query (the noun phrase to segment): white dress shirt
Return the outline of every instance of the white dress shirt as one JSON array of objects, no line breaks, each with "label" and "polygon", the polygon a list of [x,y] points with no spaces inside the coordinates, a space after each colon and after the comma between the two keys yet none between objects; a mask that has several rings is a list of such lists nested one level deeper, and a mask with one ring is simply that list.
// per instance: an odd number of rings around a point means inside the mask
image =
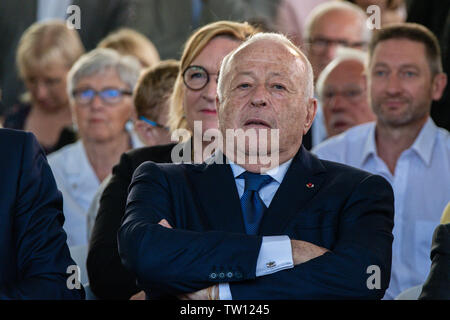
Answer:
[{"label": "white dress shirt", "polygon": [[431,245],[433,232],[439,223],[441,215],[450,198],[450,133],[444,129],[437,127],[433,121],[429,118],[410,148],[402,152],[397,162],[394,175],[391,174],[387,166],[378,155],[375,140],[375,123],[373,122],[354,127],[339,135],[326,140],[312,150],[319,158],[344,163],[382,176],[390,182],[393,188],[395,200],[394,235],[391,280],[384,299],[392,299],[406,289],[423,283],[428,275],[431,265],[430,258]]},{"label": "white dress shirt", "polygon": [[[58,189],[62,192],[63,198],[63,208],[65,219],[64,228],[67,234],[67,243],[69,247],[83,245],[87,245],[88,241],[87,224],[87,213],[95,195],[100,183],[88,159],[83,143],[81,139],[76,142],[68,145],[48,156],[48,162],[54,175]],[[134,132],[130,132],[132,148],[143,147],[142,143]]]},{"label": "white dress shirt", "polygon": [[[293,267],[292,249],[289,237],[286,234],[281,236],[267,236],[263,238],[259,254],[257,259],[256,272],[257,277],[270,274]],[[267,208],[269,206],[279,187],[292,161],[292,159],[264,173],[274,178],[271,182],[261,188],[258,193]],[[240,199],[243,195],[246,181],[242,178],[237,177],[245,171],[245,169],[229,160]],[[221,283],[219,286],[219,296],[220,300],[231,300],[232,296],[228,283]]]}]

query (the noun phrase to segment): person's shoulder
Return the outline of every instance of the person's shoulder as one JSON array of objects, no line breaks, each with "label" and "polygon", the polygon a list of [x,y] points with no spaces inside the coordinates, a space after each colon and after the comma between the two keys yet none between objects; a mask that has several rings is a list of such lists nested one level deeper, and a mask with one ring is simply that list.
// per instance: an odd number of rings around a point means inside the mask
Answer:
[{"label": "person's shoulder", "polygon": [[59,164],[63,165],[64,164],[68,164],[70,159],[72,159],[74,154],[80,154],[78,153],[83,151],[79,149],[82,148],[82,142],[83,141],[79,140],[75,142],[67,145],[60,149],[48,155],[47,158],[49,163],[52,168],[52,170],[55,165]]},{"label": "person's shoulder", "polygon": [[171,152],[176,144],[172,143],[170,144],[153,146],[149,147],[148,146],[144,147],[138,148],[133,149],[123,154],[123,156],[127,159],[133,162],[147,161],[151,161],[159,163],[171,162],[170,159]]},{"label": "person's shoulder", "polygon": [[374,122],[369,122],[353,127],[338,135],[329,138],[324,141],[313,148],[312,152],[321,158],[325,156],[328,158],[338,161],[343,155],[346,151],[347,146],[352,146],[352,148],[360,148],[367,137],[368,134],[375,124]]},{"label": "person's shoulder", "polygon": [[24,128],[26,118],[27,118],[29,114],[31,109],[31,104],[20,103],[15,105],[5,114],[4,127],[7,128],[18,129],[20,130]]},{"label": "person's shoulder", "polygon": [[32,133],[14,129],[0,128],[0,149],[8,149],[8,153],[10,153],[14,150],[22,150],[26,146],[30,147],[33,143],[37,145],[37,141],[35,137]]},{"label": "person's shoulder", "polygon": [[0,139],[9,141],[10,140],[12,139],[17,140],[21,140],[28,139],[26,138],[32,135],[28,132],[21,130],[14,129],[8,128],[0,128]]},{"label": "person's shoulder", "polygon": [[336,183],[341,183],[351,185],[352,181],[359,184],[363,181],[368,180],[387,185],[389,185],[389,183],[385,178],[381,176],[350,165],[339,162],[321,159],[317,159],[322,165],[325,169],[331,180]]},{"label": "person's shoulder", "polygon": [[450,151],[450,133],[447,129],[439,127],[437,127],[437,135],[439,140],[442,141],[442,142],[446,149]]}]

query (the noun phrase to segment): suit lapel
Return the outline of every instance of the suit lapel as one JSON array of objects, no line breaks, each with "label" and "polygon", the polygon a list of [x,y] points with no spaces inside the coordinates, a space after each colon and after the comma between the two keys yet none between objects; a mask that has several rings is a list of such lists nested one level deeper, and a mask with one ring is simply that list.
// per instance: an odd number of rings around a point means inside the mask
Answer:
[{"label": "suit lapel", "polygon": [[259,230],[259,234],[264,235],[280,235],[291,221],[294,215],[301,214],[302,209],[314,196],[320,189],[323,181],[326,175],[324,174],[326,170],[318,159],[314,157],[302,146],[294,158],[282,182],[269,207],[264,214]]},{"label": "suit lapel", "polygon": [[[194,166],[190,174],[193,188],[194,188],[194,194],[198,196],[197,201],[200,203],[204,213],[210,225],[213,230],[220,230],[239,233],[245,233],[245,227],[243,221],[239,197],[232,171],[229,164],[225,164],[225,157],[220,152],[211,159],[210,164],[204,163],[198,166]],[[220,162],[214,162],[220,157],[224,160]]]}]

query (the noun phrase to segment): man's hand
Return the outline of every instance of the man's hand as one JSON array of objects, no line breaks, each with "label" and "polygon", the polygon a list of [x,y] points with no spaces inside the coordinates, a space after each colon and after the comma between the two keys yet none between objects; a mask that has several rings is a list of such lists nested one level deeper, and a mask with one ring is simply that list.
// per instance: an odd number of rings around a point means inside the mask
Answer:
[{"label": "man's hand", "polygon": [[167,228],[172,229],[171,225],[170,225],[166,219],[162,219],[158,224],[162,226]]},{"label": "man's hand", "polygon": [[303,263],[320,256],[329,251],[327,249],[302,240],[291,240],[292,254],[294,266]]},{"label": "man's hand", "polygon": [[146,299],[146,295],[144,291],[141,291],[137,293],[131,297],[130,298],[129,300],[144,300]]},{"label": "man's hand", "polygon": [[198,291],[186,294],[179,295],[178,298],[182,300],[218,300],[219,298],[219,288],[218,284],[213,286],[209,287]]}]

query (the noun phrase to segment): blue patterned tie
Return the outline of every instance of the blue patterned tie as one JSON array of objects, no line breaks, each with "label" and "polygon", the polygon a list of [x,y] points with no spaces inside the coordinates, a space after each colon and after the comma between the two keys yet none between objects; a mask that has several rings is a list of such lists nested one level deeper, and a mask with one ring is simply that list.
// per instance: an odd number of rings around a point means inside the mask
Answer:
[{"label": "blue patterned tie", "polygon": [[237,178],[245,178],[245,185],[244,192],[240,200],[243,213],[246,231],[247,234],[256,235],[258,231],[260,222],[266,207],[264,203],[260,197],[258,191],[264,186],[271,182],[274,179],[268,175],[262,175],[246,171]]}]

